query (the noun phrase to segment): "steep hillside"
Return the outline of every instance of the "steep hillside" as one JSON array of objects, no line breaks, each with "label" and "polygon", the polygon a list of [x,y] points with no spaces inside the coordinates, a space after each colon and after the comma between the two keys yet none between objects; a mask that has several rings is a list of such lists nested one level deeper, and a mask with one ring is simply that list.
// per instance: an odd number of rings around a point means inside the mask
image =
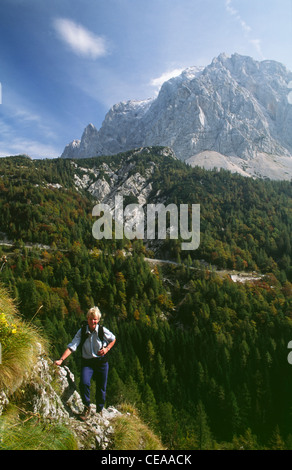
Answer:
[{"label": "steep hillside", "polygon": [[[123,196],[125,206],[132,203],[140,204],[145,212],[147,204],[177,204],[200,205],[200,244],[198,249],[182,252],[181,247],[182,238],[162,241],[157,238],[149,241],[145,232],[145,246],[153,251],[156,257],[176,260],[180,257],[205,261],[220,268],[267,272],[284,270],[290,280],[291,232],[291,185],[287,182],[276,182],[247,179],[222,170],[210,172],[199,168],[193,168],[174,158],[170,150],[161,148],[151,147],[113,156],[71,161],[66,159],[40,161],[22,157],[5,158],[0,160],[0,170],[2,174],[0,189],[0,225],[3,242],[15,240],[48,246],[64,250],[71,248],[73,243],[84,244],[87,248],[102,245],[104,240],[96,241],[91,231],[96,218],[91,214],[96,203],[106,203],[113,210],[116,196]],[[130,242],[125,237],[124,240],[113,240],[120,247]]]},{"label": "steep hillside", "polygon": [[[0,343],[2,347],[2,352],[0,366],[0,450],[120,450],[140,450],[147,449],[158,450],[164,449],[158,438],[139,418],[136,411],[130,407],[121,407],[122,412],[112,407],[105,409],[102,416],[94,413],[95,405],[88,421],[84,423],[78,419],[78,414],[82,412],[83,406],[81,398],[77,391],[74,375],[70,371],[68,367],[58,367],[54,365],[48,354],[49,346],[43,335],[36,331],[32,324],[21,319],[17,308],[5,289],[0,284]],[[121,436],[121,429],[129,431],[129,436]]]},{"label": "steep hillside", "polygon": [[[103,313],[102,320],[116,335],[117,343],[111,352],[107,405],[118,409],[124,402],[136,408],[143,422],[161,439],[162,445],[170,449],[259,448],[291,447],[292,428],[290,419],[292,376],[287,357],[287,346],[292,337],[291,311],[291,184],[287,182],[255,180],[223,171],[210,171],[191,167],[167,154],[165,149],[148,147],[115,156],[73,160],[61,159],[42,161],[21,157],[0,159],[1,181],[0,188],[1,280],[16,300],[21,314],[27,321],[40,328],[51,345],[49,356],[51,361],[59,357],[78,329],[86,311],[91,305],[98,305]],[[180,239],[153,240],[151,246],[148,240],[110,239],[97,240],[91,235],[94,218],[91,211],[97,202],[112,203],[118,192],[129,203],[197,204],[201,205],[201,241],[198,250],[182,251]],[[76,378],[77,394],[79,385],[79,354],[70,356],[66,365]],[[233,276],[233,269],[247,278]]]}]

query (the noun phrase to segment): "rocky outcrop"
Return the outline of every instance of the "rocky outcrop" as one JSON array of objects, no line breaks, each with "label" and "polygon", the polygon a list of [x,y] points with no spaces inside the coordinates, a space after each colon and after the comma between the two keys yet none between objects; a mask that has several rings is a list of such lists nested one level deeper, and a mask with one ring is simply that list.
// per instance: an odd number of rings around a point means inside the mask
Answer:
[{"label": "rocky outcrop", "polygon": [[[147,155],[151,153],[152,148],[144,148],[132,152],[122,157],[118,161],[107,164],[107,163],[98,164],[93,168],[84,167],[76,161],[71,163],[75,170],[74,177],[74,182],[76,189],[82,189],[88,191],[94,198],[97,202],[107,204],[112,208],[115,203],[115,196],[134,196],[139,204],[143,205],[147,202],[152,189],[152,176],[156,168],[157,164],[149,161],[142,175],[136,168],[138,165],[138,160],[133,162],[133,157],[142,153]],[[155,148],[155,155],[167,156],[175,159],[176,157],[170,148]]]},{"label": "rocky outcrop", "polygon": [[81,141],[74,141],[65,148],[62,157],[77,158],[115,154],[139,147],[160,145],[170,147],[179,159],[186,160],[189,164],[207,167],[221,167],[247,175],[267,177],[278,179],[290,179],[292,175],[292,107],[288,100],[289,89],[288,85],[292,78],[292,74],[280,63],[268,60],[259,62],[247,57],[235,54],[230,57],[222,54],[206,67],[188,69],[179,76],[164,83],[157,98],[151,100],[122,102],[113,106],[107,114],[99,131],[91,124],[85,129]]},{"label": "rocky outcrop", "polygon": [[[53,364],[53,362],[41,354],[31,375],[26,380],[22,386],[23,402],[29,404],[29,412],[42,417],[43,419],[52,423],[61,423],[69,428],[73,433],[77,442],[79,450],[90,450],[99,449],[104,450],[108,448],[113,430],[110,422],[122,413],[113,407],[109,407],[103,410],[102,415],[95,412],[97,410],[93,404],[91,414],[86,422],[82,422],[77,416],[83,411],[82,401],[77,389],[74,376],[67,366],[59,367]],[[2,391],[0,395],[0,416],[9,403],[10,397]]]}]

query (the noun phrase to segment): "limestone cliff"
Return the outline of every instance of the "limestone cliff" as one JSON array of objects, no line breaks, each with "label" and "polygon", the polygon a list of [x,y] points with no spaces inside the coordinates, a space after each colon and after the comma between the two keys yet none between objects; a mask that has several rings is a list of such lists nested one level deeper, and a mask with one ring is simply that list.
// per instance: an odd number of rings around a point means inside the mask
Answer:
[{"label": "limestone cliff", "polygon": [[[39,358],[30,376],[26,378],[26,383],[21,386],[22,401],[25,405],[25,412],[31,415],[40,416],[42,420],[56,424],[62,424],[72,431],[76,440],[78,450],[107,449],[111,440],[113,429],[111,425],[111,421],[122,414],[115,408],[111,407],[104,409],[102,415],[95,413],[95,405],[92,405],[93,411],[86,423],[79,420],[77,415],[82,412],[83,406],[82,401],[77,389],[74,376],[67,366],[61,367],[55,366],[51,360],[40,354]],[[4,413],[6,408],[11,400],[14,400],[13,396],[8,396],[3,390],[0,395],[0,414]]]},{"label": "limestone cliff", "polygon": [[202,166],[208,169],[212,167],[225,168],[245,175],[267,177],[274,179],[290,179],[292,174],[292,142],[291,137],[292,107],[288,100],[289,83],[292,79],[292,74],[280,63],[268,60],[260,62],[238,54],[228,57],[222,53],[205,68],[193,67],[184,71],[180,76],[171,79],[163,84],[157,98],[144,101],[129,101],[116,104],[108,112],[99,131],[91,124],[85,129],[80,141],[75,140],[65,148],[62,157],[67,158],[76,158],[111,155],[140,147],[153,146],[166,146],[171,148],[179,159],[186,160],[189,164]]}]

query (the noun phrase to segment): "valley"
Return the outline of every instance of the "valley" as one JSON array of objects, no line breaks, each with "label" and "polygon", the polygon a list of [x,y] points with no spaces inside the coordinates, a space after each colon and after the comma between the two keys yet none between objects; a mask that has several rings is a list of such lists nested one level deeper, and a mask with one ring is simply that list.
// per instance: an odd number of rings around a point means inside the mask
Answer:
[{"label": "valley", "polygon": [[[164,446],[173,449],[204,449],[269,448],[282,441],[288,447],[292,433],[289,415],[292,385],[290,366],[287,360],[287,346],[292,337],[291,285],[292,281],[291,260],[291,184],[286,181],[255,180],[222,170],[208,170],[188,166],[160,147],[146,147],[114,156],[80,159],[32,160],[23,156],[0,159],[0,222],[1,236],[0,255],[7,258],[0,275],[3,284],[17,303],[21,316],[39,328],[51,343],[50,358],[59,357],[76,332],[88,308],[97,304],[102,311],[103,321],[117,336],[117,345],[111,352],[108,402],[112,407],[126,402],[137,408],[141,418],[161,439]],[[167,238],[163,240],[95,239],[92,235],[93,218],[92,209],[96,203],[113,203],[116,194],[123,195],[125,203],[201,204],[201,235],[199,249],[186,251],[181,249],[181,240]],[[79,381],[79,358],[71,356],[66,363]],[[204,428],[204,438],[199,440],[199,431]]]}]

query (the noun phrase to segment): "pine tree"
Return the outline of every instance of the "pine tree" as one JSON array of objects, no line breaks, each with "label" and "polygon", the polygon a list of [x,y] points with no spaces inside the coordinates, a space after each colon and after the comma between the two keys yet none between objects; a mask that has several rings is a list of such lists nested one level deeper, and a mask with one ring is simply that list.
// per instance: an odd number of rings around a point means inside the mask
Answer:
[{"label": "pine tree", "polygon": [[229,404],[230,421],[229,422],[231,435],[235,435],[239,433],[241,428],[241,423],[240,412],[235,394],[231,392],[228,400]]},{"label": "pine tree", "polygon": [[154,394],[149,384],[146,384],[146,385],[143,392],[142,399],[141,411],[143,418],[147,424],[148,424],[154,429],[158,428],[157,427],[158,420],[157,419],[157,405]]},{"label": "pine tree", "polygon": [[178,428],[179,427],[172,404],[169,402],[163,402],[158,404],[158,415],[159,427],[162,437],[164,443],[169,449],[173,449],[177,438]]},{"label": "pine tree", "polygon": [[198,446],[198,450],[211,450],[213,446],[213,441],[211,432],[208,421],[208,418],[202,401],[199,402],[196,408],[195,419],[194,430],[197,438]]},{"label": "pine tree", "polygon": [[277,425],[273,433],[269,442],[269,449],[272,450],[285,450],[285,443],[282,438],[280,433],[279,426]]},{"label": "pine tree", "polygon": [[125,387],[123,382],[120,378],[115,367],[111,367],[109,373],[109,377],[107,389],[107,401],[113,404],[119,404],[124,402],[125,398]]},{"label": "pine tree", "polygon": [[258,445],[256,436],[252,434],[252,432],[250,428],[248,428],[243,435],[239,436],[240,437],[234,436],[232,441],[233,445],[234,450],[256,450],[258,449]]}]

